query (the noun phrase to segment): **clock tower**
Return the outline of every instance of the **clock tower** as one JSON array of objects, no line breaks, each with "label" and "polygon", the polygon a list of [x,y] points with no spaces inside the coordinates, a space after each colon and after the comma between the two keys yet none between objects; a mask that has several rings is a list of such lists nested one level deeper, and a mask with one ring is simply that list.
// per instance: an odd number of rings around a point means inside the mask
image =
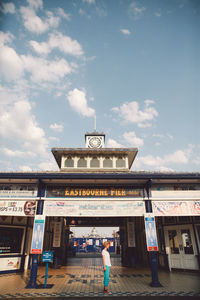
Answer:
[{"label": "clock tower", "polygon": [[104,148],[105,142],[105,134],[103,133],[98,133],[95,129],[94,132],[90,133],[87,132],[85,135],[85,138],[86,148],[96,149],[100,148]]}]

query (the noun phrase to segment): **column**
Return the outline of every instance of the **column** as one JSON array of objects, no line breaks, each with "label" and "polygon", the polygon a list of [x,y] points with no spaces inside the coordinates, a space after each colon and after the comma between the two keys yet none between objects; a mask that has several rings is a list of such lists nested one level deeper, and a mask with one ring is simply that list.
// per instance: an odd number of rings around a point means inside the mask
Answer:
[{"label": "column", "polygon": [[[37,280],[38,259],[38,254],[33,254],[32,256],[32,260],[31,273],[30,280],[26,288],[36,288],[37,286],[36,282]],[[45,191],[45,190],[40,180],[38,180],[38,190],[37,197],[39,198],[37,207],[37,211],[36,214],[38,215],[42,215],[43,213],[43,200],[40,198],[44,197]]]},{"label": "column", "polygon": [[[152,281],[150,284],[150,286],[155,287],[162,287],[161,283],[159,281],[158,275],[158,271],[157,260],[155,251],[151,251],[153,252],[149,252],[151,265]],[[150,197],[151,197],[151,190],[152,180],[150,179],[147,183],[145,187],[145,193],[147,197],[147,198],[145,201],[146,213],[152,213],[152,209]]]}]

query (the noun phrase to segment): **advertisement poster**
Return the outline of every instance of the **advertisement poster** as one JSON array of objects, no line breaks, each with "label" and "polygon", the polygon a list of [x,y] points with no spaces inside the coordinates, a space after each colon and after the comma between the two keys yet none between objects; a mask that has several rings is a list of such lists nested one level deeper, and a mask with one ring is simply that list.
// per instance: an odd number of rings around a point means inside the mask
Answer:
[{"label": "advertisement poster", "polygon": [[142,201],[88,201],[90,202],[82,201],[45,201],[44,204],[43,214],[46,216],[103,216],[143,216],[145,212],[144,202]]},{"label": "advertisement poster", "polygon": [[151,214],[145,214],[145,230],[146,236],[147,250],[150,251],[158,251],[157,235],[155,221],[155,217]]},{"label": "advertisement poster", "polygon": [[40,215],[36,215],[35,217],[33,230],[32,241],[31,250],[31,254],[42,254],[43,242],[44,235],[45,223],[45,216]]},{"label": "advertisement poster", "polygon": [[34,216],[36,212],[37,205],[37,201],[33,200],[23,201],[14,201],[8,200],[10,201],[0,200],[0,215],[5,216]]},{"label": "advertisement poster", "polygon": [[152,206],[153,212],[155,216],[200,216],[200,201],[152,201]]},{"label": "advertisement poster", "polygon": [[128,239],[128,247],[135,247],[135,233],[134,222],[129,222],[127,223]]},{"label": "advertisement poster", "polygon": [[60,247],[61,239],[61,222],[56,222],[54,223],[54,227],[53,242],[53,247],[56,248],[56,247]]},{"label": "advertisement poster", "polygon": [[21,257],[11,257],[7,258],[1,257],[0,271],[5,271],[18,270],[20,267],[21,261]]}]

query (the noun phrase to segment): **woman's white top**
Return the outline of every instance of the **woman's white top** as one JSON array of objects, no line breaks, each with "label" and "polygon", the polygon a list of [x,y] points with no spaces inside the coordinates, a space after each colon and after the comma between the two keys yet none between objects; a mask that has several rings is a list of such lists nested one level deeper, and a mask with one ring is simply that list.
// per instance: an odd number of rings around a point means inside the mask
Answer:
[{"label": "woman's white top", "polygon": [[106,267],[107,266],[111,266],[110,255],[108,251],[103,249],[102,252],[102,256],[104,256],[105,262]]}]

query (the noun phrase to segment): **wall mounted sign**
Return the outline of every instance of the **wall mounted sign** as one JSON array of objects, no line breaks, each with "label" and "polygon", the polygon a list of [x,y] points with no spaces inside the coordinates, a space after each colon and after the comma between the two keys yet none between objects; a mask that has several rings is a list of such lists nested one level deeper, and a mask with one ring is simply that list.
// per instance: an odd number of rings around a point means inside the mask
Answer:
[{"label": "wall mounted sign", "polygon": [[200,216],[200,201],[152,201],[152,209],[155,216]]},{"label": "wall mounted sign", "polygon": [[62,187],[54,188],[48,187],[46,193],[46,197],[53,198],[59,197],[62,198],[97,198],[114,198],[118,197],[123,198],[143,198],[143,190],[141,189],[128,189],[109,187],[111,188],[86,188],[78,187],[78,188],[68,186],[66,187]]},{"label": "wall mounted sign", "polygon": [[36,215],[35,217],[33,229],[32,241],[31,250],[31,254],[42,254],[43,242],[44,235],[45,223],[45,216],[41,215]]},{"label": "wall mounted sign", "polygon": [[61,222],[54,222],[54,229],[53,233],[54,231],[53,238],[53,247],[60,247],[61,239]]},{"label": "wall mounted sign", "polygon": [[19,201],[15,201],[13,198],[13,200],[6,201],[8,200],[0,200],[0,215],[7,216],[33,216],[36,214],[37,202],[36,200],[32,200],[24,201],[25,200]]},{"label": "wall mounted sign", "polygon": [[117,217],[124,216],[140,216],[144,215],[145,211],[145,207],[143,201],[103,201],[91,201],[87,202],[78,200],[80,201],[45,201],[44,204],[43,214],[46,216],[93,216],[91,217],[100,216],[119,216]]},{"label": "wall mounted sign", "polygon": [[28,197],[32,198],[33,197],[37,197],[37,186],[35,185],[22,185],[4,184],[0,184],[0,198],[7,198],[24,197]]},{"label": "wall mounted sign", "polygon": [[127,226],[128,240],[128,247],[135,247],[135,231],[134,222],[127,222]]}]

